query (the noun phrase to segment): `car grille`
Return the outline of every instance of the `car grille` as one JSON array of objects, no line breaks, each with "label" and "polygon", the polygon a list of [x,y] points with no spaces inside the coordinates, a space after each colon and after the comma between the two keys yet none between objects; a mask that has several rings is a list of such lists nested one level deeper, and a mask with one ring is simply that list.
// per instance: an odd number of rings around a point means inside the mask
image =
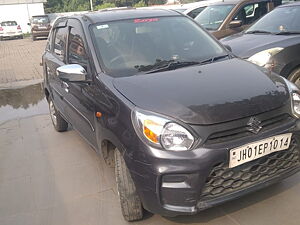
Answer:
[{"label": "car grille", "polygon": [[[212,144],[221,143],[234,140],[252,135],[255,135],[246,128],[248,127],[246,124],[245,126],[239,127],[232,129],[214,133],[210,135],[206,141],[206,144]],[[269,118],[261,121],[261,124],[262,128],[260,132],[264,132],[280,126],[285,124],[293,120],[293,118],[288,114],[282,114],[275,117]]]},{"label": "car grille", "polygon": [[248,187],[267,180],[272,179],[272,177],[276,176],[300,165],[299,156],[299,151],[296,146],[296,142],[293,138],[289,149],[284,151],[276,152],[251,162],[246,163],[240,166],[233,168],[228,168],[228,165],[224,163],[215,166],[206,181],[206,183],[202,191],[201,200],[207,200],[218,197],[218,196],[235,192]]}]

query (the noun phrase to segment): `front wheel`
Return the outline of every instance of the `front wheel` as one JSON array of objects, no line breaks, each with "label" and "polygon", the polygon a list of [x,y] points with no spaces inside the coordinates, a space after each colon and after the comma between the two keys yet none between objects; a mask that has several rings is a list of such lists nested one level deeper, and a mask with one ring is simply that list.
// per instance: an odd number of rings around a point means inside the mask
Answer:
[{"label": "front wheel", "polygon": [[59,112],[54,105],[54,104],[51,98],[49,100],[49,106],[50,116],[54,127],[56,131],[61,132],[62,132],[66,131],[68,127],[68,123],[63,119]]},{"label": "front wheel", "polygon": [[124,217],[126,221],[132,221],[141,220],[143,217],[143,210],[141,202],[139,197],[137,193],[135,185],[132,179],[128,169],[125,163],[125,161],[118,149],[115,149],[114,154],[115,152],[115,171],[117,186],[123,217]]},{"label": "front wheel", "polygon": [[295,69],[288,77],[288,81],[289,80],[294,83],[295,83],[295,84],[299,89],[300,87],[300,68]]}]

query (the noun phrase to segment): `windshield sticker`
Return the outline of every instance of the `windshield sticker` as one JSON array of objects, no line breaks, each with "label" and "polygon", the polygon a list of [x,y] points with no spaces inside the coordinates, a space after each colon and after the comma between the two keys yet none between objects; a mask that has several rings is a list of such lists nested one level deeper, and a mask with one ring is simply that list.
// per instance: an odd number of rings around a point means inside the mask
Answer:
[{"label": "windshield sticker", "polygon": [[101,29],[105,29],[109,28],[109,25],[107,24],[102,24],[104,25],[99,25],[95,28],[99,29],[97,30]]},{"label": "windshield sticker", "polygon": [[150,18],[146,19],[134,19],[134,23],[143,23],[152,22],[156,22],[160,19],[156,18]]}]

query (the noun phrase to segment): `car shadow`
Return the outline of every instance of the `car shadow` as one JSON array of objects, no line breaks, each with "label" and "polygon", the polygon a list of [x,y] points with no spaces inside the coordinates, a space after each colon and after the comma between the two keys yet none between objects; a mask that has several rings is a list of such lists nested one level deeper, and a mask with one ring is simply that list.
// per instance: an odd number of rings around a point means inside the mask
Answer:
[{"label": "car shadow", "polygon": [[[164,218],[173,222],[185,224],[196,223],[206,223],[218,218],[225,216],[249,207],[253,207],[257,204],[264,202],[269,199],[274,199],[279,195],[287,192],[295,186],[300,183],[300,175],[296,174],[289,178],[278,183],[272,185],[263,189],[249,194],[237,199],[230,201],[219,206],[214,207],[203,211],[195,215],[189,216],[167,217]],[[151,216],[147,215],[148,219]]]}]

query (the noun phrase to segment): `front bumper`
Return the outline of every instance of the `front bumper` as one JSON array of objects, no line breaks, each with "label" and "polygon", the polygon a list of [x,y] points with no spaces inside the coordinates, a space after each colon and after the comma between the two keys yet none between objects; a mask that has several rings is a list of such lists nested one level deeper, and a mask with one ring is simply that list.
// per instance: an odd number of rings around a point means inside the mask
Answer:
[{"label": "front bumper", "polygon": [[[282,127],[263,134],[255,139],[241,140],[230,142],[230,144],[216,145],[211,145],[215,147],[204,147],[190,151],[184,152],[171,152],[154,149],[144,145],[145,151],[141,151],[141,154],[127,155],[125,159],[129,167],[131,174],[144,207],[148,211],[166,216],[188,215],[195,214],[202,210],[242,196],[246,194],[268,186],[290,176],[300,170],[300,163],[299,132],[300,124],[297,123],[291,126]],[[228,169],[228,154],[230,149],[244,144],[275,135],[286,133],[293,132],[293,142],[288,150],[281,152],[276,152],[234,168]],[[245,172],[241,174],[241,171],[250,171],[255,170],[250,176]],[[217,170],[223,170],[224,174],[217,174]],[[244,180],[244,184],[236,185],[240,180]],[[222,186],[223,189],[213,190]],[[274,160],[276,166],[272,167]],[[147,156],[143,152],[148,152]],[[272,174],[272,170],[277,172]]]}]

